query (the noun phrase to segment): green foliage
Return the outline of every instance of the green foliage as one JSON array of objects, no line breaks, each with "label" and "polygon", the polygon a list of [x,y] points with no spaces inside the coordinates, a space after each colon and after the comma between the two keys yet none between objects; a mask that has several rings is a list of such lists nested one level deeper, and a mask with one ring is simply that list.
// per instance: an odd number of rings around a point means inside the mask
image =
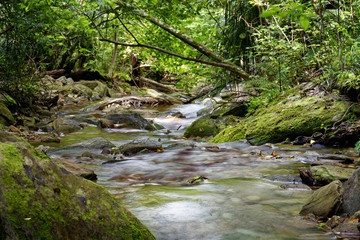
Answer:
[{"label": "green foliage", "polygon": [[360,140],[356,142],[355,145],[354,150],[360,150]]}]

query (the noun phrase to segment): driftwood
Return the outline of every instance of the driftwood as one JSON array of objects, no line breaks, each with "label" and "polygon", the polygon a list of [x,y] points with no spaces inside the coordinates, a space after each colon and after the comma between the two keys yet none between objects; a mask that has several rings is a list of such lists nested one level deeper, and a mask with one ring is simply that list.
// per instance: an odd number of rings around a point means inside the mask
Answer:
[{"label": "driftwood", "polygon": [[168,100],[164,98],[141,97],[137,96],[125,96],[127,97],[123,97],[108,101],[108,102],[101,104],[98,108],[97,106],[96,110],[102,110],[106,108],[108,106],[114,104],[119,104],[125,106],[132,106],[139,107],[142,105],[148,105],[155,106],[159,104],[167,105],[171,105],[172,103]]},{"label": "driftwood", "polygon": [[160,90],[162,90],[166,92],[171,93],[175,92],[176,90],[170,86],[163,84],[147,78],[141,76],[140,78],[143,83],[155,86],[157,88]]}]

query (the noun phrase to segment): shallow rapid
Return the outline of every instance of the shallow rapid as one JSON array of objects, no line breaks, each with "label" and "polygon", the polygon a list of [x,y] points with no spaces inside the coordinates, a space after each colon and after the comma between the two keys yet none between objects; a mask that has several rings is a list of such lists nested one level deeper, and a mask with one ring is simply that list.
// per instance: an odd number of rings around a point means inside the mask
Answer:
[{"label": "shallow rapid", "polygon": [[[314,223],[301,218],[298,214],[307,197],[311,194],[310,188],[302,184],[298,176],[298,168],[316,160],[316,155],[330,153],[335,149],[319,148],[285,148],[269,144],[261,146],[252,146],[245,141],[219,144],[214,145],[204,142],[197,142],[181,138],[183,131],[197,118],[196,112],[207,106],[194,105],[177,105],[159,112],[148,112],[143,116],[167,128],[153,132],[126,129],[105,131],[94,127],[87,128],[80,132],[71,134],[63,138],[63,144],[68,144],[102,136],[118,146],[136,138],[150,138],[161,142],[165,151],[160,152],[138,154],[113,163],[87,165],[98,175],[98,183],[104,186],[147,226],[158,239],[170,240],[177,239],[315,239],[331,239],[335,237],[324,232]],[[208,179],[197,185],[190,184],[188,180],[196,176],[203,176]],[[179,111],[187,117],[183,119],[171,116],[165,113]]]}]

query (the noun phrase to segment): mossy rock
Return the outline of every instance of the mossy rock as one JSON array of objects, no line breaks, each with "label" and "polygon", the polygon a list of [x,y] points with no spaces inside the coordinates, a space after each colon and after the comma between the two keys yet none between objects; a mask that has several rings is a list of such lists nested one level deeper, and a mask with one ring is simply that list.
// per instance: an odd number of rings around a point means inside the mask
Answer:
[{"label": "mossy rock", "polygon": [[318,217],[325,218],[330,217],[335,214],[336,214],[339,209],[342,199],[343,192],[344,192],[341,181],[337,180],[313,192],[311,196],[300,212],[301,215],[313,214]]},{"label": "mossy rock", "polygon": [[102,187],[92,182],[62,171],[55,162],[42,153],[37,152],[28,144],[6,133],[0,131],[0,239],[72,239],[76,240],[89,239],[155,239],[149,230],[133,215],[128,211],[108,192]]},{"label": "mossy rock", "polygon": [[214,136],[227,127],[235,125],[241,122],[241,118],[235,117],[236,116],[231,116],[215,119],[212,118],[208,116],[206,116],[198,119],[191,124],[186,130],[184,134],[185,137],[203,137]]},{"label": "mossy rock", "polygon": [[318,166],[312,166],[311,165],[310,170],[314,179],[319,182],[325,183],[329,183],[335,180],[345,181],[350,178],[352,174],[354,171],[354,169],[345,168],[337,166],[329,165],[320,165]]},{"label": "mossy rock", "polygon": [[13,105],[14,107],[17,104],[15,100],[9,95],[8,94],[3,92],[4,93],[0,93],[0,103],[2,103],[6,105],[7,106]]},{"label": "mossy rock", "polygon": [[247,112],[247,108],[245,104],[246,103],[231,103],[227,104],[219,104],[218,109],[216,110],[211,114],[212,118],[219,118],[231,115],[234,116],[241,117],[245,117],[245,116]]},{"label": "mossy rock", "polygon": [[[283,141],[288,138],[293,140],[298,136],[311,136],[314,132],[321,131],[324,127],[331,126],[336,122],[350,120],[354,118],[354,114],[349,108],[351,104],[347,101],[342,100],[329,95],[317,96],[292,98],[292,100],[284,100],[284,97],[280,97],[268,106],[257,110],[253,115],[247,117],[242,124],[235,127],[225,129],[212,139],[211,141],[215,143],[230,141],[234,141],[245,138],[254,144],[263,144],[269,142],[278,142]],[[288,96],[289,93],[285,93],[284,96]]]},{"label": "mossy rock", "polygon": [[0,124],[5,125],[12,125],[15,121],[14,116],[13,118],[11,111],[4,105],[6,104],[0,103]]}]

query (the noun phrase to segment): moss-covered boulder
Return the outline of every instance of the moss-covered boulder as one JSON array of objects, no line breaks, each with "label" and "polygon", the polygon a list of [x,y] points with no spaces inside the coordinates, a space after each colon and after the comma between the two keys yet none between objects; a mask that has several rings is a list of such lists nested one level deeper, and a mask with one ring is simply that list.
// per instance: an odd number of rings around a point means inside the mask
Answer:
[{"label": "moss-covered boulder", "polygon": [[184,134],[185,137],[203,137],[214,136],[227,127],[236,125],[242,122],[241,118],[230,115],[230,116],[223,117],[219,118],[213,118],[210,116],[205,116],[198,119],[191,124],[186,130]]},{"label": "moss-covered boulder", "polygon": [[313,214],[318,217],[325,218],[330,217],[335,214],[336,214],[339,208],[342,201],[343,188],[341,181],[337,180],[315,191],[311,196],[300,212],[301,215]]},{"label": "moss-covered boulder", "polygon": [[252,115],[247,117],[242,124],[234,127],[226,128],[211,140],[214,143],[239,140],[240,139],[247,139],[254,144],[263,144],[267,142],[279,142],[288,139],[294,139],[298,136],[310,136],[315,132],[323,130],[331,126],[335,123],[342,122],[349,120],[353,120],[357,117],[350,107],[351,103],[332,94],[322,94],[307,96],[300,96],[301,89],[299,87],[284,93],[284,95],[279,97],[266,107],[260,108]]},{"label": "moss-covered boulder", "polygon": [[0,124],[5,125],[10,125],[14,123],[15,121],[14,117],[13,117],[11,112],[6,106],[6,105],[0,102]]},{"label": "moss-covered boulder", "polygon": [[29,144],[0,131],[0,239],[72,239],[76,240],[91,239],[154,239],[154,237],[140,221],[128,211],[108,192],[102,187],[92,182],[76,176],[60,169],[56,163],[45,155],[35,151]]},{"label": "moss-covered boulder", "polygon": [[313,177],[317,182],[326,183],[326,184],[336,180],[345,181],[350,178],[352,174],[354,171],[354,169],[346,168],[341,167],[332,165],[319,165],[317,166],[311,166],[310,169],[311,172]]}]

